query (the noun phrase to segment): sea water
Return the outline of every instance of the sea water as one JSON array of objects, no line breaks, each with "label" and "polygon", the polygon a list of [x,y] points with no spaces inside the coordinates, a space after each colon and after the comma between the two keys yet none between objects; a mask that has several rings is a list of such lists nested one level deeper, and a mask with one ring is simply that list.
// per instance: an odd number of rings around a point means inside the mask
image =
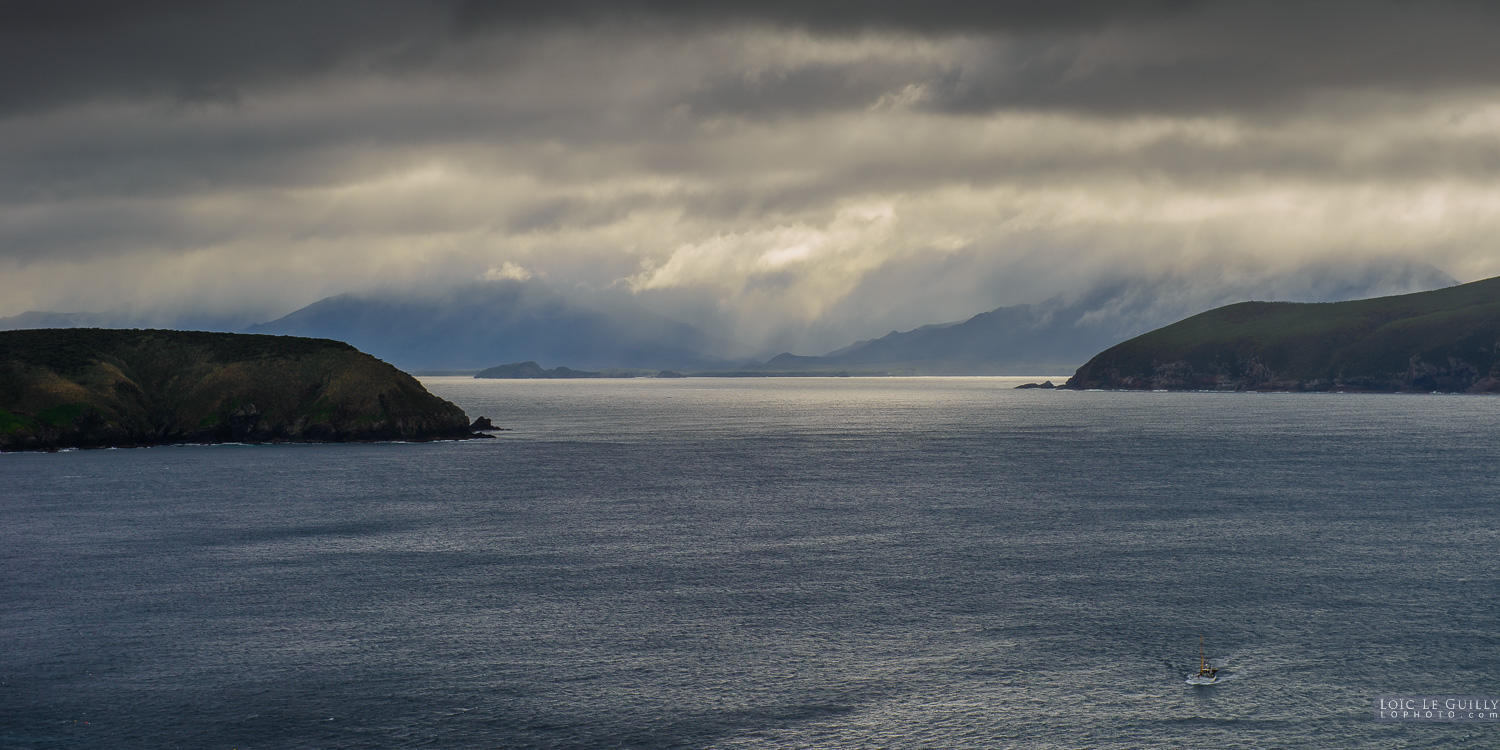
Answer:
[{"label": "sea water", "polygon": [[[417,444],[199,446],[0,456],[0,748],[705,748],[834,747],[1219,748],[1500,746],[1500,725],[1375,724],[1370,707],[1378,694],[1500,694],[1500,398],[1422,395],[1017,392],[1008,379],[740,379],[509,381],[427,378],[431,390],[510,429],[492,440]],[[1183,684],[1197,664],[1200,633],[1222,682],[1208,688]]]}]

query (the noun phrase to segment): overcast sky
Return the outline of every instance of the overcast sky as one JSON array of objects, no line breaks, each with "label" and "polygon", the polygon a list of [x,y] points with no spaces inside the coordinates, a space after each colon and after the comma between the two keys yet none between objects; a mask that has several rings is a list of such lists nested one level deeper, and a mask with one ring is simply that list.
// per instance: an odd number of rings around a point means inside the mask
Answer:
[{"label": "overcast sky", "polygon": [[757,347],[807,348],[1041,299],[1120,272],[1256,273],[1311,263],[1393,258],[1430,262],[1463,282],[1500,274],[1500,10],[1483,2],[840,2],[628,1],[520,3],[275,0],[238,4],[48,0],[0,5],[0,316],[31,310],[204,310],[273,318],[332,293],[509,278],[636,297],[655,308]]}]

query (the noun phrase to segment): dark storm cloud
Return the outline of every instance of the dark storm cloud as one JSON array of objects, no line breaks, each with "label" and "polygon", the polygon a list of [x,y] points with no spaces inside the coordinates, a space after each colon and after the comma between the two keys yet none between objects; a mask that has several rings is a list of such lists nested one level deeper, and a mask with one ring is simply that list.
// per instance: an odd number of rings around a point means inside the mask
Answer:
[{"label": "dark storm cloud", "polygon": [[875,33],[994,38],[995,42],[939,71],[873,70],[859,61],[843,69],[823,64],[791,69],[772,79],[731,82],[688,99],[712,111],[775,112],[873,101],[882,94],[874,79],[925,84],[930,107],[955,111],[986,111],[1006,107],[1136,111],[1255,107],[1328,89],[1386,87],[1409,90],[1500,82],[1500,45],[1493,44],[1500,8],[1479,2],[920,2],[706,2],[658,0],[531,2],[344,0],[225,3],[55,0],[0,5],[0,112],[10,114],[95,98],[220,102],[309,77],[443,71],[507,64],[506,44],[490,44],[477,63],[462,52],[496,38],[517,40],[560,31],[678,35],[743,26],[762,26],[837,35]]},{"label": "dark storm cloud", "polygon": [[569,0],[547,3],[493,3],[478,1],[454,4],[457,17],[475,25],[551,24],[625,21],[709,25],[732,23],[755,23],[802,28],[828,33],[874,30],[933,34],[995,30],[1020,31],[1097,28],[1111,22],[1161,17],[1200,4],[1197,0],[1166,0],[1125,2],[1106,0],[1059,2],[1052,0],[1011,0],[1007,2],[974,2],[970,0],[931,0],[927,2],[880,0],[825,0],[818,2],[787,0]]},{"label": "dark storm cloud", "polygon": [[1253,112],[1258,108],[1306,104],[1309,98],[1342,91],[1376,90],[1415,93],[1436,89],[1493,85],[1500,81],[1500,47],[1492,43],[1500,26],[1500,7],[1474,3],[1305,2],[1204,3],[1182,13],[1144,23],[1122,23],[1087,34],[1033,35],[1014,45],[995,45],[955,70],[936,91],[935,105],[955,111],[986,111],[998,108],[1077,109],[1101,112],[1186,112],[1206,110]]},{"label": "dark storm cloud", "polygon": [[187,103],[233,101],[244,94],[312,76],[417,69],[427,66],[461,34],[455,3],[412,3],[395,0],[352,0],[232,2],[72,0],[0,3],[0,115],[93,99],[161,99]]},{"label": "dark storm cloud", "polygon": [[[768,118],[842,105],[867,105],[906,83],[925,87],[923,106],[937,111],[982,113],[1005,109],[1079,111],[1106,114],[1213,111],[1277,113],[1331,92],[1373,90],[1411,92],[1500,84],[1500,45],[1493,44],[1500,27],[1500,7],[1475,3],[1207,2],[1175,4],[1129,14],[1086,8],[1069,18],[1001,19],[977,15],[970,24],[941,22],[959,18],[940,13],[929,23],[890,24],[903,31],[950,34],[980,40],[970,52],[935,69],[881,69],[878,63],[856,60],[842,66],[813,65],[785,70],[776,76],[729,82],[695,98],[708,112],[729,111]],[[854,30],[862,14],[852,13],[842,30]],[[863,16],[878,28],[879,13]],[[796,20],[790,12],[779,20]]]},{"label": "dark storm cloud", "polygon": [[1174,269],[1243,255],[1280,269],[1314,258],[1422,256],[1463,279],[1500,270],[1487,242],[1500,230],[1500,64],[1498,11],[1481,3],[1329,2],[778,2],[275,0],[246,2],[0,2],[0,268],[10,287],[0,313],[116,307],[287,311],[327,294],[395,286],[532,278],[559,285],[635,295],[744,343],[791,348],[812,330],[827,344],[1042,297],[1120,268]]},{"label": "dark storm cloud", "polygon": [[710,83],[684,100],[694,115],[709,117],[725,115],[754,118],[777,118],[791,114],[802,115],[869,106],[891,91],[901,89],[903,85],[919,84],[938,71],[913,70],[909,67],[872,60],[841,64],[818,62],[753,76],[728,75]]}]

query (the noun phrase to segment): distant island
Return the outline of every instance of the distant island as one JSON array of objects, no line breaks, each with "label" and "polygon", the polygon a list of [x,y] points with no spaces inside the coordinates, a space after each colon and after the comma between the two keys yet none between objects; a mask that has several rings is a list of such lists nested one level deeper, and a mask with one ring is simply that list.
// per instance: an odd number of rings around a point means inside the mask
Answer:
[{"label": "distant island", "polygon": [[649,378],[681,378],[686,376],[682,373],[670,370],[654,371],[636,368],[612,368],[602,371],[592,371],[578,370],[563,366],[548,369],[541,367],[536,361],[525,361],[491,367],[478,372],[472,376],[479,379],[583,379],[604,378],[611,379],[644,377]]},{"label": "distant island", "polygon": [[326,442],[478,438],[461,408],[428,392],[415,378],[343,342],[283,336],[154,330],[51,329],[0,332],[0,450],[46,450],[183,443],[263,442]]},{"label": "distant island", "polygon": [[1064,387],[1072,389],[1282,391],[1438,392],[1500,393],[1500,277],[1433,291],[1337,303],[1246,302],[1214,309],[1126,341],[1101,352],[1083,365]]},{"label": "distant island", "polygon": [[600,372],[575,370],[562,366],[546,370],[532,360],[486,368],[473,376],[478,379],[560,379],[599,378],[605,375]]}]

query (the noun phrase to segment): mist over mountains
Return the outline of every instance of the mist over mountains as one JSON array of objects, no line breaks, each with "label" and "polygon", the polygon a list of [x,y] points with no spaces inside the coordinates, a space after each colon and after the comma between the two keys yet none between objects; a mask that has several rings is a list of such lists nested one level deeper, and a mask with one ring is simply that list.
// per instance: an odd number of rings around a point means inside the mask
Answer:
[{"label": "mist over mountains", "polygon": [[877,339],[863,340],[821,356],[778,355],[758,368],[770,372],[847,371],[853,373],[888,372],[894,374],[1069,374],[1096,353],[1135,336],[1218,306],[1244,301],[1331,302],[1437,289],[1458,283],[1444,272],[1426,264],[1399,263],[1305,268],[1295,274],[1207,278],[1184,275],[1108,279],[1077,295],[1060,295],[1040,303],[1004,306],[959,322],[928,325],[904,332],[894,331]]},{"label": "mist over mountains", "polygon": [[249,327],[246,332],[329,338],[344,341],[406,370],[475,370],[511,362],[535,361],[547,367],[566,366],[583,369],[634,368],[652,369],[721,367],[727,363],[704,354],[711,339],[698,329],[621,300],[592,299],[593,305],[572,300],[542,284],[516,281],[469,284],[440,293],[404,294],[347,294],[326,298],[278,319]]},{"label": "mist over mountains", "polygon": [[280,318],[252,325],[228,316],[169,317],[138,314],[32,312],[0,320],[0,329],[63,327],[151,327],[239,331],[342,340],[403,369],[472,371],[508,363],[534,361],[547,368],[562,366],[587,370],[623,368],[780,373],[999,374],[1066,375],[1098,352],[1137,335],[1219,306],[1242,301],[1337,301],[1438,289],[1458,282],[1430,265],[1398,261],[1312,266],[1284,272],[1191,269],[1168,274],[1117,276],[1036,303],[1002,306],[961,321],[931,324],[859,341],[815,357],[786,352],[763,363],[743,357],[733,341],[651,310],[629,294],[563,293],[545,282],[513,280],[475,282],[440,290],[368,292],[327,297]]}]

